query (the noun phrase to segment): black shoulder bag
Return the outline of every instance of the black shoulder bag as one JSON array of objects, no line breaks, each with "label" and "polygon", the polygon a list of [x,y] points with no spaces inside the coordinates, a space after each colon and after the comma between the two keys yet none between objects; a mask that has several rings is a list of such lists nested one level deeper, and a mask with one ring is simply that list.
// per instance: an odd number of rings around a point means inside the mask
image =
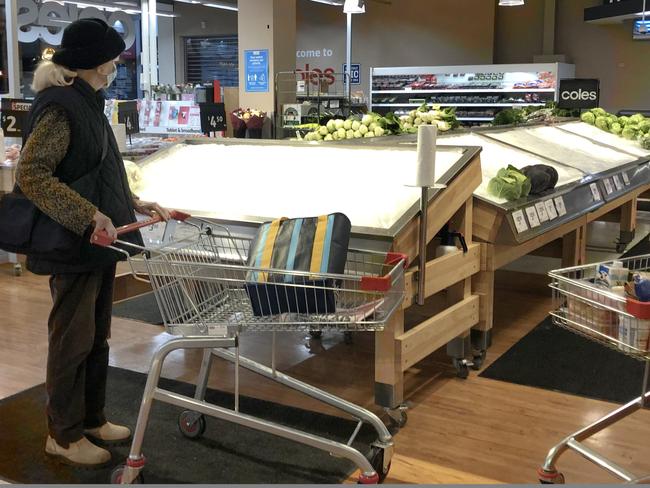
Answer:
[{"label": "black shoulder bag", "polygon": [[[32,201],[27,198],[16,184],[13,191],[0,199],[0,249],[10,252],[53,261],[66,261],[79,255],[84,237],[69,230],[49,217],[37,208]],[[87,191],[89,179],[96,181],[100,170],[104,163],[108,153],[108,137],[105,129],[104,135],[101,162],[86,175],[67,185],[72,189],[78,192],[85,198],[93,198]]]}]

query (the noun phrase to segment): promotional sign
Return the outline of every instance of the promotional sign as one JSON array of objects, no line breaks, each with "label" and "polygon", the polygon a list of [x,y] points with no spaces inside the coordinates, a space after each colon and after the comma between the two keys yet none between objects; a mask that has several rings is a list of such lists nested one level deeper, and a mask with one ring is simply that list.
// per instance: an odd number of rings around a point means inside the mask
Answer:
[{"label": "promotional sign", "polygon": [[143,100],[140,105],[140,124],[141,132],[149,134],[174,134],[197,135],[202,133],[201,128],[200,111],[199,106],[192,101],[175,101]]},{"label": "promotional sign", "polygon": [[200,106],[201,130],[204,133],[220,132],[226,130],[226,121],[225,104],[221,103],[202,103]]},{"label": "promotional sign", "polygon": [[245,92],[269,92],[269,50],[244,50],[245,66]]},{"label": "promotional sign", "polygon": [[599,107],[600,88],[598,79],[563,79],[560,82],[558,107],[564,109],[590,109]]},{"label": "promotional sign", "polygon": [[[350,71],[351,85],[361,85],[361,65],[357,63],[352,63]],[[343,63],[343,73],[347,73],[347,63]]]},{"label": "promotional sign", "polygon": [[136,101],[128,101],[126,102],[120,102],[118,106],[118,123],[125,124],[126,130],[126,134],[129,135],[140,133],[138,105]]},{"label": "promotional sign", "polygon": [[3,98],[1,102],[1,127],[4,133],[5,137],[21,138],[23,134],[23,130],[27,130],[27,125],[28,115],[32,105],[32,101],[28,100]]}]

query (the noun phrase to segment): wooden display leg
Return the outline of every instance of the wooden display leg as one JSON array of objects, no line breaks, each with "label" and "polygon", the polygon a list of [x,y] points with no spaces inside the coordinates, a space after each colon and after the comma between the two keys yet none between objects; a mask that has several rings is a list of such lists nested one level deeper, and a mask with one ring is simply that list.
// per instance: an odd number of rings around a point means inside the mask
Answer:
[{"label": "wooden display leg", "polygon": [[638,198],[633,198],[632,200],[626,203],[621,207],[620,228],[620,232],[619,243],[616,249],[620,252],[624,252],[628,245],[633,241],[636,232],[637,216],[637,210]]},{"label": "wooden display leg", "polygon": [[579,266],[586,263],[586,239],[587,231],[586,226],[582,226],[562,237],[563,244],[562,267],[568,267]]},{"label": "wooden display leg", "polygon": [[472,284],[473,294],[480,296],[480,303],[479,324],[473,329],[487,336],[493,327],[494,286],[495,282],[494,245],[484,242],[481,246],[481,271],[473,277]]},{"label": "wooden display leg", "polygon": [[401,346],[396,339],[404,333],[404,309],[399,309],[388,323],[383,331],[375,335],[375,404],[391,409],[397,408],[404,402],[404,383],[402,367]]}]

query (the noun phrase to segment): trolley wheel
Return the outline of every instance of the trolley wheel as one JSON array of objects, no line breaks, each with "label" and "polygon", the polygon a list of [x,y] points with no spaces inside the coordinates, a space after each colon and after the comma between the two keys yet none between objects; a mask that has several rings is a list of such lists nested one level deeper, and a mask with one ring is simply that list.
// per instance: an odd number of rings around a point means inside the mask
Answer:
[{"label": "trolley wheel", "polygon": [[379,476],[378,483],[382,484],[385,480],[389,472],[391,467],[392,461],[389,461],[388,465],[384,469],[385,453],[385,449],[378,447],[373,447],[371,453],[370,462],[373,467]]},{"label": "trolley wheel", "polygon": [[469,365],[467,359],[459,359],[453,358],[453,364],[457,371],[457,377],[463,379],[467,379],[469,376]]},{"label": "trolley wheel", "polygon": [[472,368],[473,370],[478,371],[481,369],[485,361],[487,353],[487,351],[480,351],[479,355],[474,355],[473,359]]},{"label": "trolley wheel", "polygon": [[[110,480],[111,484],[122,484],[122,479],[124,471],[126,467],[123,465],[117,467],[112,471]],[[141,471],[133,481],[132,484],[144,484],[144,477]]]},{"label": "trolley wheel", "polygon": [[359,476],[357,484],[378,484],[379,482],[380,477],[378,473],[374,473],[373,475],[367,475],[363,473],[362,472]]},{"label": "trolley wheel", "polygon": [[408,420],[407,406],[401,406],[394,409],[387,410],[388,415],[391,426],[399,429],[403,428],[407,424]]},{"label": "trolley wheel", "polygon": [[20,263],[16,263],[14,266],[14,276],[21,276],[23,273],[23,269],[21,264]]},{"label": "trolley wheel", "polygon": [[320,340],[322,338],[323,332],[321,331],[310,331],[309,333],[312,339]]},{"label": "trolley wheel", "polygon": [[187,438],[192,439],[200,438],[204,433],[206,429],[206,423],[204,415],[189,410],[185,410],[180,414],[178,424],[181,434]]},{"label": "trolley wheel", "polygon": [[565,478],[563,474],[557,471],[553,472],[548,472],[541,468],[538,471],[539,480],[541,484],[565,484]]},{"label": "trolley wheel", "polygon": [[348,345],[354,344],[353,343],[353,336],[351,331],[346,331],[348,332],[344,332],[344,343]]}]

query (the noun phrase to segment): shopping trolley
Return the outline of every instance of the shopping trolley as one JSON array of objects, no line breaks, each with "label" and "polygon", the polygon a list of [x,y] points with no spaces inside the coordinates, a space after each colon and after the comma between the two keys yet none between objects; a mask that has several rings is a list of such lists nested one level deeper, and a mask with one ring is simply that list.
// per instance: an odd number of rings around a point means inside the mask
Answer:
[{"label": "shopping trolley", "polygon": [[[561,484],[565,482],[564,475],[557,470],[556,462],[568,450],[572,450],[624,481],[631,482],[642,479],[583,444],[585,440],[649,405],[650,351],[650,303],[643,303],[594,284],[598,274],[598,263],[553,271],[548,274],[552,278],[553,300],[553,323],[636,359],[645,362],[645,372],[640,396],[584,428],[570,435],[550,450],[544,463],[538,470],[539,480],[545,484]],[[650,272],[650,255],[621,260],[630,271],[641,273]]]},{"label": "shopping trolley", "polygon": [[[188,438],[199,438],[206,429],[205,416],[215,417],[310,446],[351,461],[360,469],[359,482],[367,485],[383,481],[389,471],[393,450],[393,437],[378,416],[367,410],[277,371],[275,357],[276,331],[381,331],[394,312],[401,306],[404,296],[404,272],[406,257],[399,254],[349,250],[345,272],[340,275],[257,268],[245,265],[252,240],[232,235],[228,228],[190,217],[174,211],[161,243],[152,248],[137,247],[120,240],[113,241],[105,235],[93,237],[95,243],[126,254],[136,277],[148,276],[167,331],[177,337],[162,345],[153,356],[127,462],[113,472],[112,483],[141,483],[145,460],[141,449],[153,401],[157,400],[186,409],[179,417],[179,429]],[[359,422],[346,444],[264,420],[239,411],[239,372],[240,366],[347,413]],[[193,399],[158,387],[163,361],[170,352],[180,349],[197,349],[205,351]],[[207,403],[204,398],[214,355],[235,363],[235,393],[234,410]],[[242,331],[271,332],[272,359],[270,367],[239,356],[239,336]],[[352,445],[364,423],[371,425],[378,433],[368,458]],[[279,305],[285,312],[270,315],[253,309],[251,303]],[[177,221],[185,221],[193,231],[184,237],[174,238]],[[118,235],[159,222],[157,218],[118,229]],[[260,276],[274,286],[250,287],[251,280]],[[130,246],[140,253],[134,257],[126,250]]]}]

